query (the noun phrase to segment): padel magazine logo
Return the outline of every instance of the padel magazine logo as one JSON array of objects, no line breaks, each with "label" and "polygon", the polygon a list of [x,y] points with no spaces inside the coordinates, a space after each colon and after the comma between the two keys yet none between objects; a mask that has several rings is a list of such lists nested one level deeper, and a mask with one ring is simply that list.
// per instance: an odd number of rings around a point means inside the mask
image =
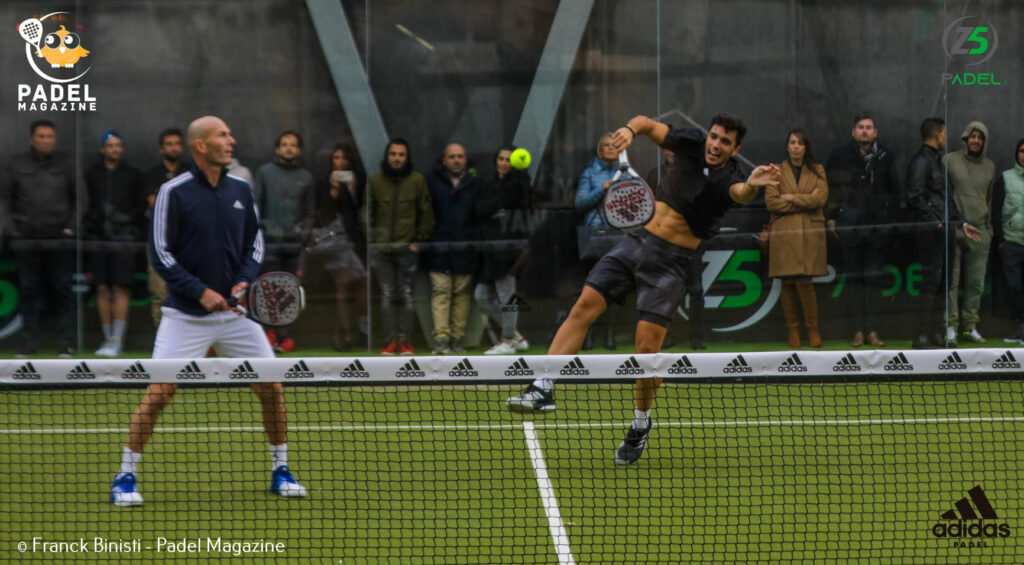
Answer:
[{"label": "padel magazine logo", "polygon": [[1013,531],[1008,523],[1000,520],[997,512],[979,484],[967,491],[967,495],[954,503],[953,508],[941,514],[942,521],[935,523],[931,528],[932,535],[939,539],[948,539],[952,541],[951,546],[955,548],[972,548],[989,547],[988,543],[996,539],[1010,537]]},{"label": "padel magazine logo", "polygon": [[78,33],[84,27],[73,23],[70,12],[53,12],[39,17],[33,16],[25,19],[18,24],[17,31],[24,44],[26,60],[29,67],[44,82],[17,84],[18,111],[64,112],[69,111],[96,111],[97,101],[91,94],[88,83],[78,82],[92,68],[87,59],[92,52],[83,45],[83,39]]}]

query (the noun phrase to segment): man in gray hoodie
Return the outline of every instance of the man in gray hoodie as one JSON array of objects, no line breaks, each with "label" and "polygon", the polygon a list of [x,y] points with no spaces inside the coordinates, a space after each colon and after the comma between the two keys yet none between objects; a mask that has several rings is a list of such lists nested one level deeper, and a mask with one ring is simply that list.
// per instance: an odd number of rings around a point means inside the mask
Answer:
[{"label": "man in gray hoodie", "polygon": [[[978,331],[979,310],[993,230],[990,216],[996,165],[986,156],[989,130],[981,121],[971,121],[960,135],[965,147],[943,157],[943,163],[947,168],[955,202],[969,224],[977,227],[981,232],[981,240],[975,243],[959,233],[952,257],[952,276],[947,299],[949,318],[947,330],[947,342],[956,342],[958,325],[965,340],[980,344],[985,340]],[[958,294],[961,272],[963,272],[964,294],[962,305],[958,304]]]}]

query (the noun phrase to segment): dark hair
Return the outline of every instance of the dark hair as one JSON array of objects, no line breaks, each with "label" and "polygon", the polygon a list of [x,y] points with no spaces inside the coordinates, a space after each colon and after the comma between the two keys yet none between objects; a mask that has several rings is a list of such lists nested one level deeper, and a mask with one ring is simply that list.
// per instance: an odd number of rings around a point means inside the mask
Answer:
[{"label": "dark hair", "polygon": [[861,111],[854,116],[853,123],[854,128],[860,121],[867,120],[871,120],[873,125],[877,126],[875,118],[873,114],[867,111]]},{"label": "dark hair", "polygon": [[184,141],[184,136],[179,128],[167,128],[161,131],[158,136],[158,147],[162,146],[166,137],[171,136],[177,136]]},{"label": "dark hair", "polygon": [[720,126],[728,132],[731,131],[736,132],[736,146],[740,146],[747,131],[746,127],[740,118],[726,113],[720,113],[712,118],[709,129],[716,125]]},{"label": "dark hair", "polygon": [[514,152],[518,147],[513,144],[509,143],[503,145],[497,149],[494,155],[494,161],[496,161],[498,156],[501,151],[505,151]]},{"label": "dark hair", "polygon": [[[814,155],[810,138],[806,131],[801,128],[794,128],[789,131],[786,136],[786,141],[787,147],[790,136],[796,136],[805,146],[804,164],[816,175],[819,174],[817,169],[819,164]],[[788,157],[788,150],[787,152],[787,159]]]},{"label": "dark hair", "polygon": [[404,138],[398,137],[393,137],[388,143],[385,148],[384,154],[384,158],[386,162],[388,151],[391,145],[401,145],[405,147],[407,152],[407,162],[411,162],[411,150],[408,143]]},{"label": "dark hair", "polygon": [[1018,154],[1020,150],[1021,146],[1024,146],[1024,137],[1018,140],[1015,148],[1013,158],[1013,163],[1018,165]]},{"label": "dark hair", "polygon": [[944,128],[945,124],[944,120],[938,117],[930,117],[921,122],[920,131],[922,141],[926,141],[930,138],[937,132]]},{"label": "dark hair", "polygon": [[55,124],[51,121],[47,119],[40,119],[32,122],[30,126],[30,135],[34,135],[35,131],[40,127],[48,127],[52,129],[56,130]]},{"label": "dark hair", "polygon": [[278,136],[275,142],[275,148],[280,146],[281,140],[286,136],[290,135],[296,137],[299,149],[303,148],[303,140],[300,134],[293,130],[285,130]]}]

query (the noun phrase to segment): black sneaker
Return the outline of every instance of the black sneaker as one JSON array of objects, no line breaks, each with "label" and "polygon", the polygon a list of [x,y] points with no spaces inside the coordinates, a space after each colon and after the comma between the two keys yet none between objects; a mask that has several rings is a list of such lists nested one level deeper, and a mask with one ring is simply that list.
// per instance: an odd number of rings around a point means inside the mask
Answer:
[{"label": "black sneaker", "polygon": [[506,399],[506,404],[509,409],[513,411],[527,412],[532,411],[552,411],[556,409],[556,405],[553,399],[553,393],[550,391],[546,391],[532,384],[526,388],[522,394]]},{"label": "black sneaker", "polygon": [[1013,343],[1024,344],[1024,323],[1021,324],[1014,333],[1007,337],[1002,340],[1006,343]]},{"label": "black sneaker", "polygon": [[465,348],[463,344],[463,337],[455,337],[451,339],[450,348],[450,352],[457,354],[462,354],[466,352]]},{"label": "black sneaker", "polygon": [[648,424],[646,429],[640,430],[631,427],[627,433],[625,438],[618,447],[615,454],[615,463],[622,465],[628,465],[633,463],[641,457],[646,447],[650,431],[653,425],[653,419],[648,417]]}]

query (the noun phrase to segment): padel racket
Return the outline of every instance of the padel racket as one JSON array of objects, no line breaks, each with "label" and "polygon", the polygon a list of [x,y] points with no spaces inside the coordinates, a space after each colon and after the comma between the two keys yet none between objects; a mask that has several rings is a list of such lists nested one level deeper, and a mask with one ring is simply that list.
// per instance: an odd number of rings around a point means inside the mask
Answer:
[{"label": "padel racket", "polygon": [[39,49],[39,44],[42,37],[43,26],[41,20],[34,18],[29,18],[20,23],[18,29],[20,36],[27,42]]},{"label": "padel racket", "polygon": [[228,305],[246,315],[255,321],[268,326],[285,326],[294,323],[305,306],[305,296],[299,278],[290,273],[277,271],[267,273],[258,277],[240,293],[228,299]]},{"label": "padel racket", "polygon": [[653,217],[655,208],[655,200],[653,191],[634,169],[629,164],[627,155],[625,150],[619,154],[619,169],[612,178],[612,182],[605,194],[602,209],[604,218],[607,224],[621,231],[626,231],[642,227]]}]

